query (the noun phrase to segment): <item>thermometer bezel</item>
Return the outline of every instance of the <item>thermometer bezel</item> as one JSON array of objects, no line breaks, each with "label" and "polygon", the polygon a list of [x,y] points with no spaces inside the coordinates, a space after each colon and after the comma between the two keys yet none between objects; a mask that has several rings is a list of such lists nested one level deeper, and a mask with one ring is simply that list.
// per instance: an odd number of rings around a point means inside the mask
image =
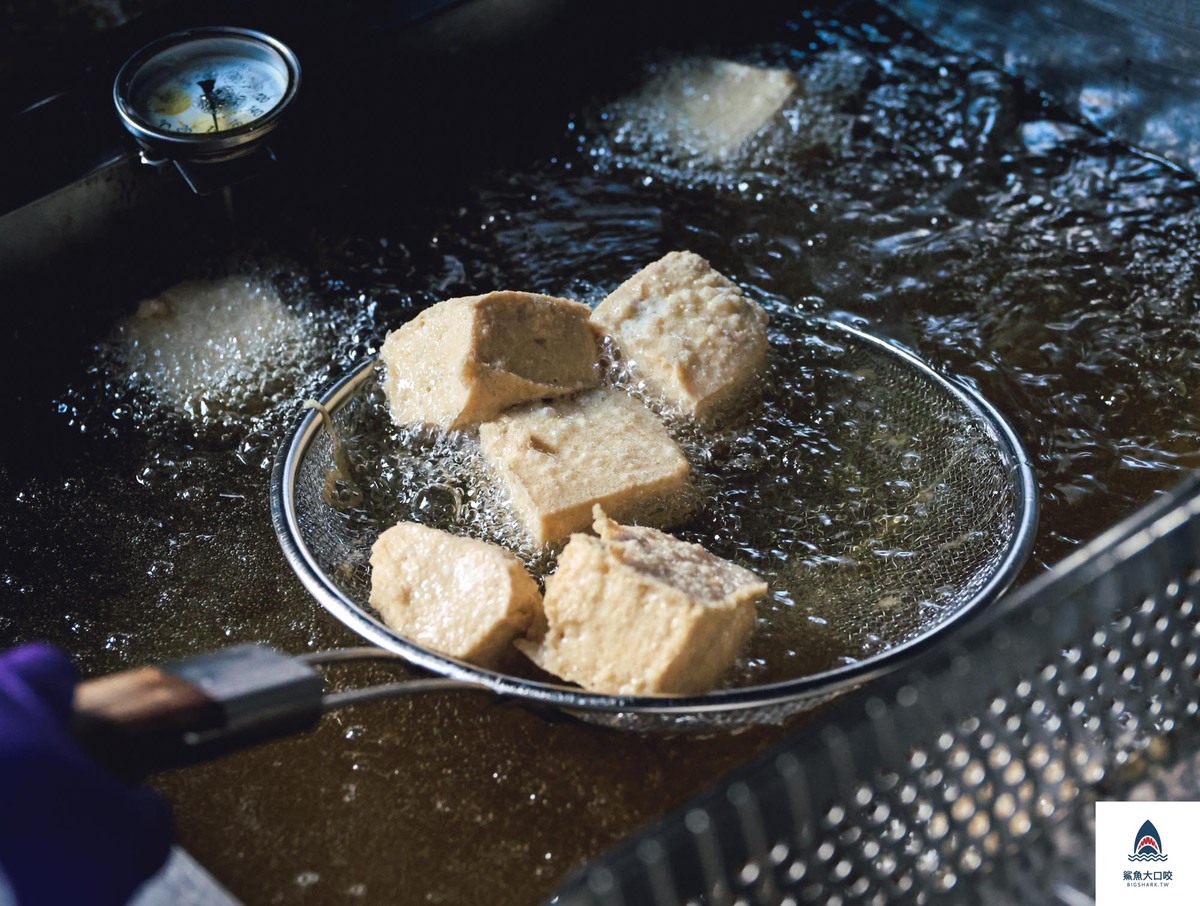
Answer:
[{"label": "thermometer bezel", "polygon": [[[284,112],[297,93],[300,80],[300,65],[294,52],[281,41],[260,31],[232,26],[205,26],[175,32],[144,46],[126,61],[117,74],[113,87],[114,103],[124,126],[144,148],[167,159],[178,161],[197,161],[225,159],[252,151],[261,139],[277,127]],[[287,85],[279,101],[269,110],[251,123],[218,133],[187,133],[171,132],[155,126],[137,113],[132,104],[131,91],[134,81],[145,65],[166,50],[197,40],[222,37],[247,40],[264,46],[282,59],[287,71]]]}]

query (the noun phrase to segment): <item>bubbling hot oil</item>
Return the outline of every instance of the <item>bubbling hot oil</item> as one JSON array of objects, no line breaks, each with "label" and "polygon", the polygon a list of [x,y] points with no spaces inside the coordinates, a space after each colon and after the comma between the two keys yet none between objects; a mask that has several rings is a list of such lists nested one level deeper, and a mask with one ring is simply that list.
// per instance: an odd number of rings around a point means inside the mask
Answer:
[{"label": "bubbling hot oil", "polygon": [[[770,362],[759,394],[739,408],[747,414],[720,431],[703,430],[650,397],[690,460],[698,511],[675,535],[758,572],[771,587],[750,644],[725,683],[736,687],[800,678],[862,659],[922,634],[968,605],[1000,566],[1017,526],[1012,464],[998,447],[995,432],[932,376],[848,331],[776,309]],[[557,550],[533,545],[485,461],[474,433],[390,426],[377,375],[373,375],[335,416],[334,435],[313,444],[299,473],[297,507],[306,541],[330,576],[359,607],[368,606],[370,546],[381,531],[398,521],[411,521],[500,544],[517,552],[540,582],[552,571]],[[645,397],[635,374],[610,360],[608,382]]]},{"label": "bubbling hot oil", "polygon": [[[106,366],[76,374],[58,409],[81,433],[79,461],[49,466],[30,480],[0,468],[0,520],[12,552],[0,572],[0,627],[9,639],[49,638],[67,645],[91,674],[256,638],[290,652],[358,642],[313,603],[280,554],[264,505],[268,464],[299,406],[425,303],[497,288],[525,288],[596,301],[633,272],[672,248],[691,248],[769,304],[778,331],[784,310],[853,315],[975,383],[1013,422],[1037,462],[1043,516],[1034,558],[1053,563],[1200,464],[1200,329],[1195,262],[1200,254],[1200,195],[1192,178],[1069,120],[1017,80],[977,59],[937,47],[871,3],[810,5],[758,39],[728,49],[740,59],[787,65],[800,76],[824,66],[837,77],[804,114],[833,139],[816,149],[789,123],[726,167],[679,160],[630,99],[596,93],[566,125],[562,141],[525,165],[429,180],[428,204],[396,204],[396,166],[348,171],[337,183],[322,169],[304,182],[281,180],[260,224],[242,224],[256,258],[286,258],[294,275],[268,275],[321,341],[321,355],[287,377],[288,396],[209,428],[181,421]],[[311,735],[157,778],[175,806],[181,841],[246,903],[369,897],[400,903],[480,902],[518,906],[547,895],[568,869],[657,817],[767,745],[770,730],[698,740],[620,735],[469,696],[431,696],[331,716]],[[848,530],[862,525],[852,500],[837,515]],[[168,281],[188,276],[194,264],[183,254]],[[822,556],[798,543],[789,549],[795,562]],[[632,125],[616,137],[611,125],[624,114]],[[430,497],[425,508],[454,505],[452,497]],[[746,440],[746,467],[761,454]],[[49,308],[32,294],[26,308]]]}]

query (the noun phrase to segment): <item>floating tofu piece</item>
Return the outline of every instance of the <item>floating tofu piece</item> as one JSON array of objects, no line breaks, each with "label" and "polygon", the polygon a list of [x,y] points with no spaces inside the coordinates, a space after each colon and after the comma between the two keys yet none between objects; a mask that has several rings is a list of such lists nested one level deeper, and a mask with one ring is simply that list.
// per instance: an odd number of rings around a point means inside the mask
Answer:
[{"label": "floating tofu piece", "polygon": [[394,421],[399,424],[430,424],[446,429],[458,429],[489,420],[507,408],[525,402],[572,393],[599,384],[598,348],[594,328],[588,323],[589,308],[579,303],[554,297],[520,292],[494,292],[479,296],[450,299],[432,306],[399,329],[388,334],[381,350],[381,359],[387,364],[386,393]]},{"label": "floating tofu piece", "polygon": [[734,663],[751,634],[755,619],[755,601],[767,592],[767,584],[751,572],[691,544],[654,529],[618,525],[597,508],[594,527],[600,537],[574,534],[559,558],[557,571],[546,581],[544,634],[532,640],[518,640],[515,645],[543,669],[592,691],[610,694],[691,694],[709,691]]},{"label": "floating tofu piece", "polygon": [[674,78],[663,81],[658,101],[668,112],[668,119],[679,140],[693,150],[720,161],[733,156],[777,115],[799,87],[797,79],[789,70],[754,67],[727,60],[705,59],[681,68]]},{"label": "floating tofu piece", "polygon": [[505,482],[515,509],[532,537],[541,545],[554,542],[590,525],[592,508],[597,503],[620,518],[656,526],[669,526],[685,519],[693,505],[687,459],[657,417],[639,401],[622,392],[599,388],[574,397],[512,410],[479,427],[483,455]]},{"label": "floating tofu piece", "polygon": [[767,359],[767,314],[698,254],[674,251],[639,271],[610,294],[593,312],[592,319],[605,329],[651,390],[679,410],[706,425],[719,421],[753,393]]},{"label": "floating tofu piece", "polygon": [[525,634],[541,614],[541,596],[535,582],[515,555],[498,546],[413,523],[399,523],[382,533],[373,546],[370,560],[372,568],[370,602],[381,614],[386,625],[422,646],[490,669],[498,666],[511,651],[512,639]]},{"label": "floating tofu piece", "polygon": [[321,344],[310,323],[286,306],[273,288],[253,277],[244,275],[214,280],[181,283],[140,304],[136,314],[118,325],[117,352],[130,378],[151,392],[164,404],[201,426],[212,423],[226,423],[252,417],[279,399],[288,398],[300,378],[310,373],[321,353]]}]

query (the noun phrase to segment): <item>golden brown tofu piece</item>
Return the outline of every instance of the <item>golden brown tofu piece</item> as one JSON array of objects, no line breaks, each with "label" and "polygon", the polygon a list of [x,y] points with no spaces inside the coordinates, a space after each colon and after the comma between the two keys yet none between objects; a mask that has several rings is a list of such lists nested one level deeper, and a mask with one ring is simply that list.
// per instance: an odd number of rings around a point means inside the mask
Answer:
[{"label": "golden brown tofu piece", "polygon": [[388,367],[385,388],[393,419],[398,425],[424,424],[458,430],[492,418],[507,408],[525,402],[564,395],[598,385],[600,378],[596,329],[588,322],[589,308],[577,302],[538,294],[503,291],[478,296],[449,299],[435,305],[387,336],[379,354]]},{"label": "golden brown tofu piece", "polygon": [[490,669],[503,663],[514,638],[525,634],[541,615],[541,597],[537,585],[516,556],[501,547],[413,523],[400,523],[382,533],[373,546],[370,560],[372,568],[370,602],[380,613],[385,624],[422,646]]},{"label": "golden brown tofu piece", "polygon": [[768,585],[752,572],[655,529],[617,525],[597,507],[594,527],[600,538],[579,534],[572,535],[545,587],[545,634],[532,640],[517,640],[516,646],[543,669],[592,691],[610,694],[694,694],[711,690],[734,663],[754,628],[756,600],[765,595]]},{"label": "golden brown tofu piece", "polygon": [[595,389],[573,397],[514,409],[480,426],[480,441],[485,458],[505,483],[517,513],[536,543],[548,545],[590,525],[592,506],[598,503],[621,519],[665,527],[686,519],[694,502],[690,493],[689,465],[682,451],[656,416],[639,401],[618,390]]},{"label": "golden brown tofu piece", "polygon": [[767,316],[761,307],[744,296],[738,287],[698,255],[687,251],[670,253],[638,272],[609,295],[592,314],[593,320],[611,336],[621,352],[652,391],[674,407],[703,424],[718,423],[755,394],[768,353]]}]

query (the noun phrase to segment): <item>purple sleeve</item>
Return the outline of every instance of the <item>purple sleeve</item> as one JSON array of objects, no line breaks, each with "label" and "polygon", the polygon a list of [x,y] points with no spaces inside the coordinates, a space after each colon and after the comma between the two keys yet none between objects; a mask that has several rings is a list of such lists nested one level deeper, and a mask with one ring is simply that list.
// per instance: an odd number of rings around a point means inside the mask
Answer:
[{"label": "purple sleeve", "polygon": [[78,748],[70,734],[70,719],[77,674],[66,654],[48,645],[30,644],[0,655],[0,816],[0,864],[20,906],[48,903],[120,904],[126,902],[139,884],[163,865],[172,839],[170,813],[166,803],[148,789],[124,783],[112,777]]}]

